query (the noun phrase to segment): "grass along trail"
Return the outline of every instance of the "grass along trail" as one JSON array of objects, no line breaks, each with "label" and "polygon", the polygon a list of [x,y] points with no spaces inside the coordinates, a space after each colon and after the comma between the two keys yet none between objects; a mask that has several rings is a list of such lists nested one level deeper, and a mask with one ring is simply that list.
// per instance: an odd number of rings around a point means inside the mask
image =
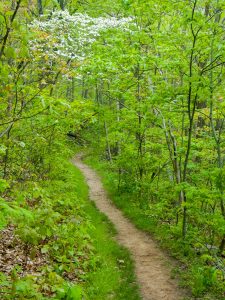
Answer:
[{"label": "grass along trail", "polygon": [[184,297],[184,293],[179,289],[175,280],[171,279],[170,273],[170,269],[168,266],[168,260],[149,235],[139,230],[127,219],[123,215],[112,203],[108,197],[99,177],[89,166],[82,162],[82,155],[77,155],[73,160],[74,165],[80,169],[85,176],[89,189],[90,199],[95,202],[98,209],[105,214],[114,225],[117,231],[117,239],[120,244],[124,246],[130,251],[135,264],[135,269],[138,282],[140,286],[141,294],[144,300],[179,300]]}]

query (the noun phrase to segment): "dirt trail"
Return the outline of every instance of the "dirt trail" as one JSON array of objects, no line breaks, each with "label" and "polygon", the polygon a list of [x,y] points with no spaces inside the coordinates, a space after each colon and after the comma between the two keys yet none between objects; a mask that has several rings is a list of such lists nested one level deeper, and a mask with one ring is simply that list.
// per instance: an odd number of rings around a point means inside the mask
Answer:
[{"label": "dirt trail", "polygon": [[89,188],[90,199],[93,200],[100,211],[107,215],[118,231],[117,240],[131,252],[135,265],[135,269],[138,283],[139,283],[143,300],[179,300],[183,298],[182,293],[178,288],[175,281],[171,279],[168,265],[168,261],[165,256],[156,245],[149,235],[135,228],[133,224],[122,215],[121,211],[116,208],[107,196],[99,177],[94,171],[82,162],[80,155],[73,159],[73,163],[81,170],[85,177]]}]

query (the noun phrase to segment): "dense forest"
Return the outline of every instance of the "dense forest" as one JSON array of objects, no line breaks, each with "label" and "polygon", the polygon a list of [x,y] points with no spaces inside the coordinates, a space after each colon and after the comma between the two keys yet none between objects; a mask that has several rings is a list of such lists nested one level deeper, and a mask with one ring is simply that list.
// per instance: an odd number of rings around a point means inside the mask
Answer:
[{"label": "dense forest", "polygon": [[180,1],[154,0],[0,0],[0,239],[0,299],[94,299],[139,300],[140,296],[136,285],[132,262],[126,249],[119,247],[112,237],[115,233],[111,224],[89,203],[87,187],[81,174],[69,161],[76,153],[82,151],[88,164],[98,170],[113,201],[138,228],[151,234],[161,247],[177,260],[177,266],[172,273],[188,291],[185,299],[225,300],[225,67],[225,2],[221,0],[186,0]]}]

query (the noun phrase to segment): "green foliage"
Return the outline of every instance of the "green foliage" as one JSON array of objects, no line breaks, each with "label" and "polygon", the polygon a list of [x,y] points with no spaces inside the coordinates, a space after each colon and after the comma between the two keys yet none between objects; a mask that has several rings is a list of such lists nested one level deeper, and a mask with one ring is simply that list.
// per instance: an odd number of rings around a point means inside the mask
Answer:
[{"label": "green foliage", "polygon": [[[105,298],[109,292],[119,299],[131,299],[131,292],[113,291],[111,283],[116,284],[120,279],[113,270],[115,264],[111,261],[109,269],[101,267],[100,258],[95,256],[92,237],[96,234],[101,238],[100,229],[94,229],[81,198],[86,198],[86,189],[76,177],[70,172],[62,159],[73,155],[64,142],[67,136],[78,144],[92,148],[96,155],[111,163],[105,165],[108,171],[107,178],[116,203],[141,228],[155,233],[158,239],[187,267],[186,282],[196,297],[223,298],[224,282],[225,214],[224,137],[225,116],[224,105],[224,73],[225,49],[223,41],[224,27],[224,1],[150,1],[110,1],[94,0],[82,1],[70,0],[50,1],[11,1],[7,0],[0,3],[0,194],[0,230],[15,223],[15,230],[26,247],[35,249],[51,259],[52,264],[41,284],[26,278],[18,284],[21,295],[27,293],[26,284],[33,286],[30,293],[40,293],[36,285],[46,287],[45,295],[60,297],[82,297],[79,284],[70,285],[64,275],[74,272],[81,282],[87,282],[87,274],[96,271],[96,278],[100,279],[105,276],[106,280],[100,283],[102,294],[95,283],[88,293],[93,297]],[[30,25],[41,20],[51,20],[52,12],[67,9],[72,14],[79,12],[93,17],[114,16],[119,20],[125,16],[133,18],[130,24],[122,30],[112,26],[88,43],[88,57],[72,59],[56,53],[57,36],[49,35],[48,31]],[[80,44],[74,57],[85,53]],[[62,40],[69,37],[63,27]],[[103,249],[102,256],[110,253],[110,249]],[[68,51],[67,47],[61,43],[59,49]],[[55,290],[51,290],[51,280],[55,281]],[[70,181],[76,182],[76,193]],[[3,279],[12,285],[12,279]],[[120,255],[117,248],[114,255]],[[78,242],[74,247],[74,238]]]},{"label": "green foliage", "polygon": [[[194,298],[203,299],[221,299],[224,288],[224,263],[223,259],[219,259],[217,255],[218,250],[204,244],[198,236],[198,243],[196,243],[196,236],[199,232],[194,228],[190,228],[186,241],[182,240],[179,227],[172,223],[175,214],[169,215],[170,209],[167,202],[168,194],[164,201],[153,204],[147,202],[146,199],[142,199],[142,203],[136,199],[135,192],[131,193],[131,190],[122,189],[118,190],[118,184],[117,173],[113,172],[113,168],[107,163],[103,161],[99,161],[93,152],[86,157],[86,162],[98,171],[102,177],[105,187],[108,191],[112,200],[138,228],[154,235],[162,247],[170,251],[172,256],[179,260],[178,270],[174,270],[174,276],[179,277],[181,286],[191,288],[192,294]],[[206,227],[207,217],[202,224]],[[211,220],[211,223],[215,224],[215,220]]]},{"label": "green foliage", "polygon": [[2,179],[0,179],[0,193],[4,192],[9,186],[8,182],[6,180]]},{"label": "green foliage", "polygon": [[[27,258],[32,259],[37,253],[48,258],[47,265],[40,265],[38,271],[29,273],[25,277],[20,276],[22,266],[15,267],[8,276],[1,273],[0,284],[3,290],[4,299],[27,299],[31,298],[38,299],[89,299],[103,299],[111,295],[116,299],[138,299],[137,287],[133,283],[135,279],[133,273],[133,266],[127,252],[119,247],[111,238],[113,233],[111,226],[88,200],[88,190],[82,175],[66,159],[58,156],[54,158],[57,163],[48,175],[48,179],[36,182],[19,183],[8,193],[8,197],[12,198],[8,204],[3,198],[1,204],[1,220],[3,229],[8,223],[15,225],[15,233],[20,240],[21,246],[27,249]],[[118,263],[119,259],[127,262],[122,266]]]}]

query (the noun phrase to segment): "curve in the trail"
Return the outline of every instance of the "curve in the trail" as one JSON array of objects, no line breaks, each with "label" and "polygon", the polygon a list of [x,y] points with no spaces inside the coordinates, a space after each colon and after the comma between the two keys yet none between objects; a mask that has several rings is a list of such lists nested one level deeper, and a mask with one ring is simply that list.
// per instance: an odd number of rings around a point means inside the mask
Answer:
[{"label": "curve in the trail", "polygon": [[135,263],[135,269],[138,283],[139,283],[143,300],[179,300],[183,298],[182,293],[173,279],[171,279],[170,272],[168,265],[168,260],[149,235],[139,230],[128,220],[124,217],[120,210],[115,207],[107,196],[99,177],[92,169],[82,162],[81,155],[77,155],[73,160],[74,165],[80,169],[85,176],[89,189],[90,199],[94,201],[98,209],[106,215],[115,226],[118,233],[117,236],[118,241],[129,250]]}]

